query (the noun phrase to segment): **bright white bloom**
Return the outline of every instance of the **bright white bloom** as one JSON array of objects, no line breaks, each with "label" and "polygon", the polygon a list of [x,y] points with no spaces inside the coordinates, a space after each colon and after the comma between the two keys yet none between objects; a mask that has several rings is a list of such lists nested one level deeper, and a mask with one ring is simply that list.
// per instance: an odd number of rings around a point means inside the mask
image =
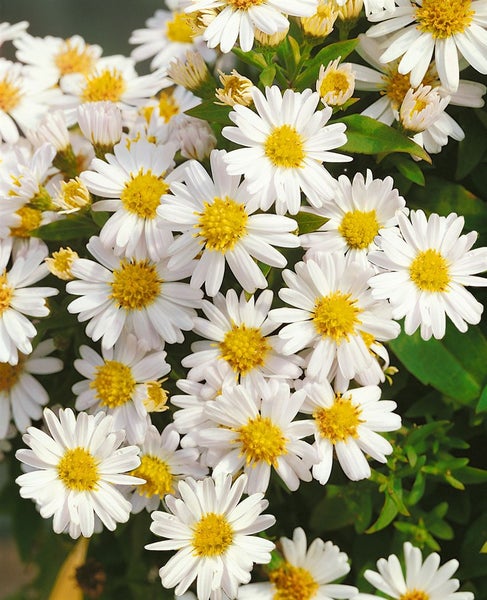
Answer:
[{"label": "bright white bloom", "polygon": [[303,438],[312,434],[313,426],[310,420],[293,421],[302,405],[304,397],[304,391],[291,393],[288,384],[276,380],[272,380],[259,386],[239,386],[223,392],[216,400],[207,403],[205,409],[208,416],[216,425],[210,428],[199,431],[196,437],[200,446],[214,449],[217,454],[213,470],[214,475],[224,473],[236,474],[242,470],[248,475],[247,493],[265,492],[269,485],[271,470],[273,468],[291,491],[297,490],[301,481],[311,481],[310,466],[316,459],[314,450]]},{"label": "bright white bloom", "polygon": [[241,49],[245,52],[251,51],[254,41],[254,28],[268,34],[274,34],[288,29],[289,21],[285,15],[303,17],[310,16],[316,12],[318,0],[192,0],[191,4],[186,8],[186,12],[199,11],[210,9],[221,9],[207,27],[203,35],[210,48],[220,47],[221,52],[226,53],[233,48],[238,38]]},{"label": "bright white bloom", "polygon": [[122,136],[122,130],[123,126],[121,109],[114,103],[109,101],[99,101],[83,104],[78,107],[77,118],[78,124],[83,134],[94,146],[99,147],[111,148],[119,142]]},{"label": "bright white bloom", "polygon": [[20,497],[34,499],[43,518],[53,517],[53,528],[55,533],[68,532],[72,538],[89,537],[103,525],[110,530],[114,530],[117,524],[129,520],[131,503],[123,497],[117,486],[140,484],[144,482],[125,473],[137,467],[140,463],[137,446],[121,446],[125,437],[124,431],[113,429],[113,418],[102,413],[93,416],[82,413],[76,416],[70,408],[59,411],[58,417],[49,409],[44,409],[44,419],[49,433],[30,426],[22,440],[32,449],[21,449],[16,452],[16,458],[27,465],[30,471],[18,477],[15,482],[20,486]]},{"label": "bright white bloom", "polygon": [[74,361],[74,368],[87,379],[74,384],[72,391],[77,397],[75,407],[78,411],[86,410],[91,413],[103,411],[114,416],[114,428],[126,430],[128,444],[138,444],[144,440],[149,423],[148,412],[146,405],[149,394],[150,385],[155,383],[170,371],[170,367],[166,362],[166,352],[163,350],[147,353],[143,345],[132,334],[120,338],[113,348],[102,350],[102,357],[89,346],[81,346],[79,350],[81,358]]},{"label": "bright white bloom", "polygon": [[210,157],[212,176],[211,178],[199,162],[191,161],[185,165],[184,184],[176,182],[171,185],[172,196],[166,196],[157,211],[163,222],[164,228],[183,232],[169,248],[171,256],[168,266],[176,269],[184,266],[200,254],[191,278],[191,286],[200,287],[204,282],[207,295],[215,296],[220,289],[227,264],[241,286],[248,292],[254,292],[256,288],[265,288],[269,284],[254,258],[265,264],[281,268],[286,265],[286,258],[272,246],[287,247],[299,247],[298,237],[292,233],[298,227],[294,220],[283,216],[270,214],[253,214],[257,209],[255,198],[248,198],[248,193],[239,175],[229,176],[225,169],[226,151],[214,150]]},{"label": "bright white bloom", "polygon": [[[46,302],[46,298],[57,294],[58,290],[51,287],[30,287],[46,276],[49,272],[44,260],[48,253],[47,246],[40,240],[30,238],[26,244],[19,245],[12,254],[12,237],[0,241],[0,363],[18,364],[18,352],[28,356],[32,351],[31,339],[36,335],[36,328],[26,316],[37,318],[47,316],[50,312]],[[11,269],[7,271],[10,257],[12,265]]]},{"label": "bright white bloom", "polygon": [[380,229],[395,227],[397,223],[396,212],[405,210],[405,200],[398,192],[391,177],[383,179],[374,179],[371,171],[367,170],[365,179],[361,173],[356,173],[352,181],[345,175],[339,175],[333,199],[324,203],[323,207],[309,211],[329,220],[315,232],[300,236],[301,245],[308,250],[306,256],[311,258],[318,252],[342,252],[350,255],[351,260],[361,260],[366,264],[367,253],[378,248],[374,241]]},{"label": "bright white bloom", "polygon": [[441,96],[438,90],[434,89],[429,86],[420,85],[417,89],[409,89],[399,109],[399,121],[403,129],[409,134],[422,132],[432,126],[444,111],[450,100],[449,96]]},{"label": "bright white bloom", "polygon": [[161,202],[162,196],[168,192],[170,183],[176,178],[177,170],[165,176],[174,165],[173,159],[177,148],[175,144],[169,143],[161,147],[143,139],[128,146],[123,142],[116,145],[113,154],[107,154],[104,161],[95,157],[91,164],[91,170],[82,172],[80,178],[89,191],[106,199],[93,204],[93,211],[106,211],[114,213],[103,227],[100,233],[101,242],[108,247],[113,247],[116,254],[141,260],[147,257],[156,262],[167,254],[167,249],[173,238],[169,232],[163,232],[158,226],[157,209]]},{"label": "bright white bloom", "polygon": [[[436,553],[431,553],[423,562],[421,550],[406,541],[403,548],[405,563],[405,575],[397,556],[392,554],[386,559],[381,557],[377,562],[378,573],[367,568],[364,574],[365,578],[380,591],[395,599],[428,600],[474,600],[474,595],[470,592],[458,592],[461,583],[456,579],[451,578],[460,565],[456,559],[450,560],[440,567],[440,556]],[[379,600],[379,596],[367,594],[358,594],[353,600]]]},{"label": "bright white bloom", "polygon": [[341,578],[350,571],[347,555],[330,541],[324,542],[319,538],[314,539],[308,549],[306,535],[302,528],[296,528],[293,533],[293,540],[285,537],[280,538],[284,559],[268,572],[269,582],[248,584],[241,587],[238,594],[239,600],[273,600],[277,598],[293,600],[302,600],[316,598],[316,600],[329,600],[350,598],[358,592],[357,588],[347,585],[332,583],[336,580]]},{"label": "bright white bloom", "polygon": [[242,381],[248,379],[258,385],[263,382],[263,378],[274,377],[285,379],[296,379],[302,374],[296,356],[282,356],[278,336],[269,335],[279,327],[277,323],[269,319],[268,315],[273,299],[273,292],[269,290],[263,291],[257,299],[253,296],[247,300],[243,292],[239,299],[235,290],[230,289],[225,296],[218,294],[211,302],[203,300],[201,308],[209,320],[197,317],[192,330],[207,340],[193,343],[192,348],[193,353],[182,360],[182,365],[191,368],[187,377],[198,381],[205,378],[207,370],[212,364],[224,362],[232,369],[235,379]]},{"label": "bright white bloom", "polygon": [[342,106],[350,99],[354,91],[354,75],[351,64],[347,63],[340,64],[340,58],[331,61],[327,66],[321,65],[316,87],[316,91],[320,94],[321,102],[326,106]]},{"label": "bright white bloom", "polygon": [[176,596],[182,595],[196,578],[197,600],[220,599],[222,592],[232,598],[236,598],[238,585],[249,581],[253,563],[264,564],[269,563],[274,545],[272,541],[253,535],[273,525],[276,519],[271,515],[261,515],[268,505],[262,494],[254,494],[240,502],[247,478],[243,474],[232,483],[231,476],[212,478],[208,477],[201,481],[195,481],[190,478],[179,483],[178,489],[181,499],[168,495],[165,500],[168,512],[152,512],[151,532],[168,539],[146,545],[148,550],[179,550],[159,571],[163,587],[169,588],[175,587]]},{"label": "bright white bloom", "polygon": [[378,37],[397,32],[380,57],[381,62],[386,63],[401,57],[398,69],[401,74],[410,73],[411,84],[414,88],[420,84],[428,69],[434,53],[436,66],[442,85],[449,91],[456,91],[459,83],[459,58],[463,56],[470,65],[483,74],[487,74],[487,0],[396,0],[397,8],[377,13],[368,17],[370,21],[380,23],[367,30],[367,36]]},{"label": "bright white bloom", "polygon": [[52,144],[57,152],[67,151],[71,146],[70,136],[63,111],[58,110],[46,114],[36,129],[28,131],[27,136],[29,140],[36,147],[46,143]]},{"label": "bright white bloom", "polygon": [[102,348],[107,349],[113,347],[124,329],[126,333],[133,333],[145,344],[147,349],[160,348],[163,341],[170,343],[181,343],[184,339],[182,332],[192,329],[194,319],[196,315],[194,308],[200,305],[201,291],[178,281],[189,275],[182,271],[170,271],[167,267],[167,261],[153,262],[147,260],[127,259],[118,257],[109,249],[103,246],[99,238],[93,236],[87,244],[88,250],[99,262],[81,258],[73,260],[70,271],[78,280],[68,282],[66,288],[68,292],[80,296],[68,305],[68,312],[79,313],[79,321],[89,321],[85,331],[95,342],[102,338]]},{"label": "bright white bloom", "polygon": [[409,336],[419,328],[423,339],[429,339],[432,335],[439,340],[445,335],[447,315],[461,332],[465,332],[470,324],[479,324],[483,307],[464,286],[487,286],[487,280],[473,274],[487,270],[487,248],[471,249],[477,237],[476,231],[460,236],[464,223],[464,218],[453,213],[445,217],[433,214],[427,219],[422,210],[411,211],[410,220],[403,214],[397,214],[402,237],[390,231],[382,231],[379,243],[381,250],[370,254],[368,259],[386,272],[374,276],[369,282],[374,298],[388,299],[392,306],[393,317],[397,319],[405,317],[404,330]]},{"label": "bright white bloom", "polygon": [[383,464],[387,461],[386,456],[392,453],[393,449],[390,443],[376,432],[396,431],[401,425],[401,417],[392,412],[397,406],[394,401],[380,400],[381,392],[379,386],[369,386],[357,388],[336,395],[327,380],[318,383],[314,382],[305,384],[302,389],[306,391],[306,397],[300,411],[313,416],[317,460],[312,469],[313,476],[322,484],[326,484],[330,477],[335,453],[344,472],[348,478],[355,481],[370,477],[370,467],[363,453],[366,453]]},{"label": "bright white bloom", "polygon": [[319,94],[308,89],[301,93],[288,89],[282,94],[277,85],[265,89],[265,96],[256,87],[251,91],[257,114],[248,107],[236,105],[229,116],[238,127],[225,127],[222,131],[223,136],[236,143],[248,147],[230,151],[225,158],[229,174],[234,175],[244,174],[249,192],[261,195],[260,208],[267,211],[275,201],[277,213],[283,214],[287,211],[295,215],[301,208],[301,190],[313,207],[321,206],[324,200],[332,197],[334,180],[322,164],[324,161],[341,162],[353,160],[349,157],[329,151],[346,143],[345,124],[325,125],[333,113],[331,107],[316,111],[319,100]]},{"label": "bright white bloom", "polygon": [[0,439],[6,438],[11,416],[18,431],[22,433],[31,425],[31,421],[40,419],[42,415],[42,408],[50,399],[44,387],[32,375],[43,375],[56,373],[62,370],[63,364],[60,359],[48,356],[55,348],[53,340],[49,339],[41,342],[29,356],[20,355],[18,364],[14,365],[4,362],[0,362]]},{"label": "bright white bloom", "polygon": [[0,23],[0,46],[6,41],[15,40],[22,37],[26,35],[25,32],[29,25],[28,21],[22,21],[12,24],[5,22]]},{"label": "bright white bloom", "polygon": [[291,354],[305,348],[311,348],[307,366],[307,376],[326,378],[335,360],[343,378],[349,379],[369,368],[375,358],[369,351],[370,340],[386,341],[398,337],[400,326],[390,318],[390,310],[387,302],[373,300],[367,281],[374,272],[358,262],[352,262],[343,255],[334,252],[317,254],[315,259],[296,263],[296,273],[288,270],[283,271],[283,278],[288,287],[280,290],[279,295],[283,301],[297,308],[281,308],[270,310],[269,317],[278,323],[289,323],[278,333],[284,342],[282,353]]},{"label": "bright white bloom", "polygon": [[[364,0],[364,7],[366,16],[368,17],[372,14],[378,13],[382,13],[383,10],[392,11],[395,9],[395,4],[394,0]],[[343,3],[343,0],[337,4]]]},{"label": "bright white bloom", "polygon": [[141,512],[144,508],[150,512],[158,508],[162,499],[168,494],[175,494],[178,481],[189,476],[196,478],[200,478],[207,474],[207,470],[198,464],[199,451],[195,448],[178,449],[180,437],[172,424],[164,428],[162,435],[153,424],[148,429],[145,437],[140,447],[140,456],[141,464],[130,474],[145,480],[144,484],[136,486],[129,496],[134,514]]}]

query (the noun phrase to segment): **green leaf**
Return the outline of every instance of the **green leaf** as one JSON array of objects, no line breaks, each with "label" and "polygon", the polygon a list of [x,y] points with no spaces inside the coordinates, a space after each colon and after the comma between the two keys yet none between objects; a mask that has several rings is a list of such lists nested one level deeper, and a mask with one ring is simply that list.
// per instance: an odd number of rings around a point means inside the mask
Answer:
[{"label": "green leaf", "polygon": [[394,519],[398,513],[398,507],[396,503],[391,496],[387,495],[386,494],[384,504],[378,518],[373,525],[364,532],[368,534],[374,533],[383,529],[389,525]]},{"label": "green leaf", "polygon": [[85,216],[79,216],[68,216],[67,218],[44,225],[35,230],[32,235],[47,241],[64,241],[82,238],[88,238],[93,235],[96,235],[99,231],[99,227],[90,219]]},{"label": "green leaf", "polygon": [[273,84],[276,73],[276,65],[270,65],[261,71],[259,78],[260,83],[264,86],[270,86]]},{"label": "green leaf", "polygon": [[185,112],[187,115],[208,121],[210,123],[218,123],[227,124],[231,123],[228,115],[231,111],[232,107],[225,105],[221,105],[212,100],[206,100],[199,105],[190,109]]},{"label": "green leaf", "polygon": [[487,411],[487,386],[485,386],[482,391],[478,402],[476,408],[476,412],[478,413]]},{"label": "green leaf", "polygon": [[342,61],[354,50],[358,43],[358,38],[330,44],[321,50],[310,60],[306,62],[306,70],[296,78],[295,85],[298,90],[302,90],[306,88],[315,88],[321,65],[327,66],[329,62],[340,57]]},{"label": "green leaf", "polygon": [[421,186],[425,186],[425,178],[423,172],[417,163],[412,160],[400,155],[395,155],[391,157],[391,162],[404,177],[410,181],[417,184]]},{"label": "green leaf", "polygon": [[467,485],[483,484],[487,482],[487,470],[469,466],[465,466],[455,470],[455,476],[463,483]]},{"label": "green leaf", "polygon": [[465,138],[459,142],[458,146],[457,165],[455,176],[456,181],[462,179],[472,172],[482,160],[486,153],[487,149],[487,135],[479,135],[479,129],[480,123],[474,111],[465,111],[462,115],[461,125],[465,133]]},{"label": "green leaf", "polygon": [[407,153],[423,159],[428,162],[432,161],[424,149],[397,130],[374,119],[363,115],[356,114],[341,118],[338,122],[346,124],[347,128],[346,133],[348,142],[339,149],[346,152],[371,155],[386,155],[395,152]]},{"label": "green leaf", "polygon": [[304,234],[314,232],[316,231],[329,220],[326,218],[316,214],[307,212],[300,212],[293,217],[297,222],[298,226],[299,234]]}]

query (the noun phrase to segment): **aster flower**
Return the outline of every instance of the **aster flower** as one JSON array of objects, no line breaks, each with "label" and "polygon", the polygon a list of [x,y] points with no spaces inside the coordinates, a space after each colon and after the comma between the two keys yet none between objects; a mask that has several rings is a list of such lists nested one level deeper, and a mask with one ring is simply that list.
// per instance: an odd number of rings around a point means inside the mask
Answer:
[{"label": "aster flower", "polygon": [[[406,541],[403,547],[405,563],[405,575],[397,556],[392,554],[386,559],[382,558],[377,561],[378,572],[367,569],[364,574],[365,578],[381,592],[394,599],[441,600],[474,600],[474,595],[470,592],[457,592],[460,585],[459,580],[450,578],[458,568],[459,564],[457,560],[453,559],[445,563],[440,567],[440,557],[436,552],[432,553],[423,561],[421,550]],[[379,596],[368,594],[358,594],[353,600],[378,600]]]},{"label": "aster flower", "polygon": [[60,359],[48,356],[55,348],[53,339],[41,341],[29,356],[20,355],[17,365],[12,365],[6,362],[0,362],[0,439],[5,438],[9,427],[11,416],[17,430],[23,433],[33,420],[39,420],[42,415],[42,408],[49,401],[49,397],[45,389],[33,375],[44,375],[56,373],[62,370],[63,364]]},{"label": "aster flower", "polygon": [[387,461],[386,456],[394,450],[388,441],[375,432],[395,431],[401,427],[400,416],[392,412],[397,406],[394,401],[380,400],[381,391],[378,386],[361,387],[335,394],[327,380],[319,382],[306,383],[302,388],[307,393],[300,411],[313,416],[316,454],[317,459],[312,469],[313,477],[323,484],[327,483],[332,469],[334,453],[348,478],[355,481],[370,477],[370,467],[363,453],[366,453],[383,464]]},{"label": "aster flower", "polygon": [[104,158],[105,153],[109,152],[113,152],[113,148],[120,140],[122,136],[123,126],[122,113],[119,107],[114,103],[110,101],[99,101],[79,105],[77,113],[77,121],[80,129],[83,134],[94,146],[97,158]]},{"label": "aster flower", "polygon": [[486,0],[397,0],[398,7],[371,15],[368,20],[379,23],[367,30],[367,35],[375,37],[396,33],[380,57],[381,62],[386,63],[401,57],[398,68],[399,72],[403,74],[410,73],[412,87],[418,87],[426,73],[434,54],[436,66],[442,85],[449,91],[456,91],[459,83],[459,58],[463,57],[474,68],[483,74],[487,74],[487,34],[486,30],[487,4]]},{"label": "aster flower", "polygon": [[338,107],[344,105],[351,97],[354,91],[354,82],[355,78],[351,64],[347,63],[340,64],[340,58],[331,61],[327,66],[321,65],[316,86],[316,91],[320,94],[321,102],[326,106]]},{"label": "aster flower", "polygon": [[77,397],[75,407],[78,411],[87,410],[92,413],[103,411],[114,416],[114,428],[126,430],[128,444],[138,444],[144,440],[149,423],[148,414],[145,404],[148,394],[148,385],[158,380],[170,371],[170,367],[166,362],[166,352],[162,350],[147,353],[144,347],[132,334],[120,338],[113,348],[103,349],[101,356],[90,347],[84,345],[79,348],[81,359],[74,360],[74,368],[87,378],[73,385],[73,392]]},{"label": "aster flower", "polygon": [[210,156],[217,144],[217,140],[209,123],[204,120],[186,116],[177,121],[174,134],[180,147],[181,154],[184,158],[202,161]]},{"label": "aster flower", "polygon": [[283,214],[287,211],[295,215],[301,207],[301,190],[313,206],[321,206],[324,200],[332,196],[334,180],[322,164],[323,161],[344,162],[352,158],[328,151],[344,144],[346,140],[344,124],[325,125],[333,113],[330,106],[316,112],[320,96],[308,89],[301,93],[287,89],[283,95],[276,85],[265,90],[265,96],[256,88],[252,89],[252,95],[257,114],[248,107],[235,105],[230,117],[237,127],[224,127],[222,133],[227,139],[247,147],[231,151],[225,157],[228,173],[232,175],[244,174],[250,194],[258,193],[261,197],[260,208],[267,211],[275,201],[277,213]]},{"label": "aster flower", "polygon": [[336,580],[341,578],[350,571],[347,555],[330,541],[324,542],[319,538],[314,539],[308,549],[306,535],[302,528],[295,528],[292,540],[282,536],[279,541],[283,552],[283,560],[277,563],[275,567],[268,571],[269,582],[248,584],[240,587],[238,595],[239,600],[273,600],[277,598],[285,598],[291,600],[300,600],[313,598],[327,600],[350,598],[358,592],[357,588],[347,585],[332,583]]},{"label": "aster flower", "polygon": [[183,232],[169,248],[170,257],[168,268],[182,268],[200,254],[190,281],[193,286],[200,287],[204,282],[207,295],[215,296],[220,289],[227,263],[240,285],[247,291],[254,292],[256,288],[267,288],[267,281],[254,258],[269,265],[282,268],[286,263],[286,259],[274,246],[290,248],[299,246],[298,238],[292,233],[297,227],[295,220],[279,215],[252,214],[257,210],[256,197],[248,199],[248,193],[239,175],[229,176],[225,169],[226,152],[214,150],[210,156],[212,178],[199,163],[192,161],[185,166],[184,184],[176,182],[171,185],[172,196],[166,196],[156,213],[162,218],[164,229]]},{"label": "aster flower", "polygon": [[140,465],[137,446],[120,447],[126,435],[122,430],[113,430],[113,418],[102,413],[94,416],[81,413],[76,416],[70,408],[59,411],[58,417],[49,409],[44,409],[44,419],[49,433],[30,426],[22,440],[32,449],[21,449],[16,452],[16,458],[31,470],[16,478],[16,482],[20,487],[20,497],[34,499],[43,518],[53,517],[53,528],[55,533],[67,532],[72,538],[89,537],[103,525],[110,530],[115,530],[117,523],[128,521],[131,505],[123,497],[117,486],[133,485],[144,482],[125,473]]},{"label": "aster flower", "polygon": [[147,259],[143,260],[120,258],[102,244],[99,238],[93,236],[87,244],[88,251],[96,258],[98,262],[82,258],[72,261],[71,272],[78,279],[67,283],[66,290],[70,293],[81,296],[68,304],[68,312],[79,313],[78,319],[82,322],[89,320],[86,330],[87,335],[95,341],[102,339],[102,348],[107,349],[113,347],[123,330],[127,333],[132,333],[146,344],[147,349],[160,348],[163,341],[170,343],[181,343],[184,338],[181,330],[191,330],[196,315],[194,307],[199,306],[202,292],[178,281],[188,276],[188,272],[167,270],[167,261],[153,262]]},{"label": "aster flower", "polygon": [[410,220],[404,215],[398,213],[398,223],[402,236],[387,231],[381,232],[380,251],[369,254],[369,261],[386,271],[372,277],[369,282],[374,298],[390,300],[393,317],[397,319],[405,317],[404,330],[410,335],[419,328],[423,339],[429,339],[432,335],[440,340],[445,334],[447,315],[461,332],[465,332],[470,324],[478,324],[484,308],[464,286],[487,286],[487,280],[473,274],[487,270],[487,248],[471,249],[477,237],[477,232],[460,235],[465,219],[452,213],[445,217],[433,213],[428,219],[422,210],[411,211]]},{"label": "aster flower", "polygon": [[275,521],[273,515],[261,514],[269,505],[261,493],[253,494],[240,502],[246,483],[246,476],[242,475],[233,482],[231,476],[211,478],[195,481],[190,478],[178,484],[180,499],[168,495],[165,500],[168,512],[155,511],[152,516],[151,532],[167,540],[151,543],[145,547],[150,550],[175,550],[179,551],[159,570],[163,587],[174,588],[177,596],[182,595],[196,578],[197,596],[198,600],[221,598],[222,593],[232,598],[236,598],[238,585],[249,581],[253,563],[264,564],[269,563],[274,545],[271,541],[253,535],[273,525]]}]

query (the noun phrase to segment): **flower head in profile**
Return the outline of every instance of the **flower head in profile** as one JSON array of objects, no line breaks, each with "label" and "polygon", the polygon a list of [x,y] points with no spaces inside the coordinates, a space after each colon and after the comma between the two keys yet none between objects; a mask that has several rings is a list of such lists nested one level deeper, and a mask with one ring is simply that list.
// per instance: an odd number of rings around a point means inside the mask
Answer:
[{"label": "flower head in profile", "polygon": [[73,538],[90,537],[103,526],[113,531],[118,523],[128,521],[131,505],[123,496],[118,487],[143,483],[141,480],[126,473],[140,465],[137,446],[121,446],[125,439],[125,431],[113,429],[113,418],[103,413],[94,416],[83,413],[76,415],[70,408],[60,410],[58,417],[47,407],[44,411],[44,419],[48,433],[34,427],[29,427],[22,440],[31,448],[16,451],[16,458],[28,466],[29,472],[20,475],[15,481],[20,487],[20,497],[34,499],[43,518],[53,517],[53,528],[56,534],[66,532]]},{"label": "flower head in profile", "polygon": [[152,515],[151,531],[166,540],[151,543],[145,547],[150,550],[178,550],[159,571],[164,588],[175,588],[177,597],[185,593],[196,578],[197,600],[220,598],[223,593],[235,599],[239,584],[248,583],[253,565],[269,563],[275,543],[254,535],[273,525],[276,519],[271,515],[261,514],[269,505],[260,492],[241,500],[247,477],[241,474],[232,484],[232,477],[228,475],[213,478],[207,477],[199,481],[189,478],[178,483],[179,498],[170,495],[164,498],[168,512],[154,511]]}]

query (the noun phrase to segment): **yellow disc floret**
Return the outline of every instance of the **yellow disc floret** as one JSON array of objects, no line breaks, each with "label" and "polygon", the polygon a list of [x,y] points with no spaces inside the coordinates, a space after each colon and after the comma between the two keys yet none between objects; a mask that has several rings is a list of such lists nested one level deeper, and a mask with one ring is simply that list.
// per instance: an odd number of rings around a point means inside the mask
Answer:
[{"label": "yellow disc floret", "polygon": [[421,291],[434,292],[445,292],[451,280],[450,276],[448,263],[444,257],[435,249],[428,249],[419,253],[409,266],[410,277],[413,282]]},{"label": "yellow disc floret", "polygon": [[5,272],[0,275],[0,315],[9,308],[14,292],[13,288],[8,285],[8,280]]},{"label": "yellow disc floret", "polygon": [[195,555],[201,557],[211,557],[220,556],[224,554],[232,543],[234,535],[233,529],[224,515],[211,512],[203,515],[199,521],[194,525],[193,532],[192,543]]},{"label": "yellow disc floret", "polygon": [[[9,392],[17,383],[23,371],[23,362],[22,357],[19,357],[19,361],[17,365],[11,365],[8,363],[0,363],[0,392]],[[0,315],[1,313],[1,292],[0,290]]]},{"label": "yellow disc floret", "polygon": [[361,323],[358,316],[363,310],[357,307],[357,301],[352,299],[350,294],[345,294],[339,290],[326,296],[319,298],[316,302],[313,317],[313,321],[316,331],[323,337],[331,337],[336,343],[340,343],[343,339],[348,339],[349,335],[354,334],[356,326]]},{"label": "yellow disc floret", "polygon": [[110,408],[116,408],[123,405],[132,399],[136,384],[136,382],[132,375],[131,369],[126,365],[117,361],[109,360],[95,368],[95,378],[90,383],[90,387],[96,391],[96,396],[102,406]]},{"label": "yellow disc floret", "polygon": [[215,197],[212,202],[204,202],[204,210],[199,215],[198,223],[195,227],[199,228],[199,232],[195,235],[204,239],[206,244],[206,249],[218,251],[222,253],[232,250],[238,241],[246,235],[246,227],[248,219],[248,215],[243,204],[237,202],[227,197],[223,198]]},{"label": "yellow disc floret", "polygon": [[241,455],[245,456],[246,463],[247,465],[260,462],[264,462],[275,467],[277,466],[277,461],[280,456],[287,454],[286,444],[288,440],[284,435],[280,427],[272,422],[270,418],[259,416],[249,419],[246,424],[237,430],[238,437],[235,441],[241,445]]},{"label": "yellow disc floret", "polygon": [[230,330],[225,333],[223,341],[219,343],[220,357],[228,363],[229,363],[233,370],[240,375],[245,375],[254,369],[264,365],[268,354],[271,348],[267,340],[262,334],[260,328],[248,327],[244,324],[239,325],[234,325]]},{"label": "yellow disc floret", "polygon": [[51,257],[44,259],[51,273],[62,280],[68,281],[74,279],[71,269],[73,261],[79,258],[79,255],[69,247],[65,248],[61,248],[57,251],[53,252]]},{"label": "yellow disc floret", "polygon": [[176,100],[171,92],[167,92],[161,91],[159,97],[159,115],[163,118],[165,123],[168,123],[172,118],[180,113],[180,107]]},{"label": "yellow disc floret", "polygon": [[73,73],[79,73],[85,75],[91,71],[95,63],[95,58],[92,51],[89,46],[83,48],[79,48],[74,44],[72,43],[71,39],[66,39],[62,45],[59,51],[54,57],[54,62],[59,70],[61,77]]},{"label": "yellow disc floret", "polygon": [[129,310],[140,310],[152,304],[158,296],[163,282],[159,277],[156,267],[146,260],[139,261],[135,260],[131,262],[123,261],[119,269],[113,271],[113,280],[111,284],[112,292],[111,296],[122,309]]},{"label": "yellow disc floret", "polygon": [[21,219],[21,222],[19,226],[10,228],[10,235],[13,237],[27,238],[31,236],[32,232],[41,225],[42,216],[42,212],[38,209],[27,206],[23,206],[15,212]]},{"label": "yellow disc floret", "polygon": [[425,592],[421,590],[417,590],[415,589],[408,591],[399,597],[399,600],[429,600],[430,596]]},{"label": "yellow disc floret", "polygon": [[91,453],[83,447],[77,447],[72,449],[67,449],[57,465],[58,477],[67,489],[74,491],[92,491],[96,490],[99,479],[98,467],[97,462]]},{"label": "yellow disc floret", "polygon": [[163,177],[153,174],[151,170],[145,171],[141,168],[135,176],[133,175],[130,180],[125,185],[120,197],[124,208],[129,212],[136,215],[141,218],[154,219],[157,214],[157,208],[160,204],[161,196],[167,192],[169,187]]},{"label": "yellow disc floret", "polygon": [[380,227],[375,210],[367,211],[354,210],[346,213],[343,217],[338,230],[347,243],[350,248],[361,250],[368,248],[378,233]]},{"label": "yellow disc floret", "polygon": [[105,69],[102,72],[87,76],[85,80],[85,85],[81,95],[82,102],[90,102],[107,101],[116,102],[120,101],[123,94],[125,92],[126,86],[123,76],[117,69]]},{"label": "yellow disc floret", "polygon": [[191,20],[189,16],[183,13],[174,13],[172,20],[166,22],[166,36],[170,41],[174,42],[191,44],[194,37],[194,33],[191,24]]},{"label": "yellow disc floret", "polygon": [[319,589],[319,585],[308,570],[301,567],[297,567],[285,562],[277,568],[272,570],[269,574],[269,581],[274,585],[274,591],[273,600],[311,600]]},{"label": "yellow disc floret", "polygon": [[471,6],[471,0],[423,0],[422,5],[416,8],[415,13],[416,19],[418,23],[417,27],[420,31],[430,33],[434,39],[445,39],[464,32],[471,24],[475,11]]},{"label": "yellow disc floret", "polygon": [[313,414],[319,432],[322,437],[327,439],[333,444],[343,441],[350,437],[354,438],[358,437],[357,429],[359,424],[363,422],[360,417],[361,413],[360,408],[353,404],[350,398],[342,396],[338,394],[335,398],[333,405],[328,408],[319,408]]},{"label": "yellow disc floret", "polygon": [[237,10],[247,10],[254,6],[261,5],[265,0],[226,0],[226,3],[231,6]]},{"label": "yellow disc floret", "polygon": [[130,472],[130,475],[141,478],[146,480],[146,483],[138,486],[136,491],[140,495],[150,498],[156,495],[163,497],[167,494],[173,493],[173,488],[174,478],[167,463],[157,456],[147,454],[140,456],[141,462],[140,466]]},{"label": "yellow disc floret", "polygon": [[274,128],[264,143],[264,150],[266,155],[274,166],[285,168],[298,168],[302,167],[305,156],[303,139],[296,129],[289,125],[285,124]]},{"label": "yellow disc floret", "polygon": [[20,88],[12,83],[6,78],[0,82],[0,110],[6,113],[11,111],[18,106],[21,99],[21,92]]}]

